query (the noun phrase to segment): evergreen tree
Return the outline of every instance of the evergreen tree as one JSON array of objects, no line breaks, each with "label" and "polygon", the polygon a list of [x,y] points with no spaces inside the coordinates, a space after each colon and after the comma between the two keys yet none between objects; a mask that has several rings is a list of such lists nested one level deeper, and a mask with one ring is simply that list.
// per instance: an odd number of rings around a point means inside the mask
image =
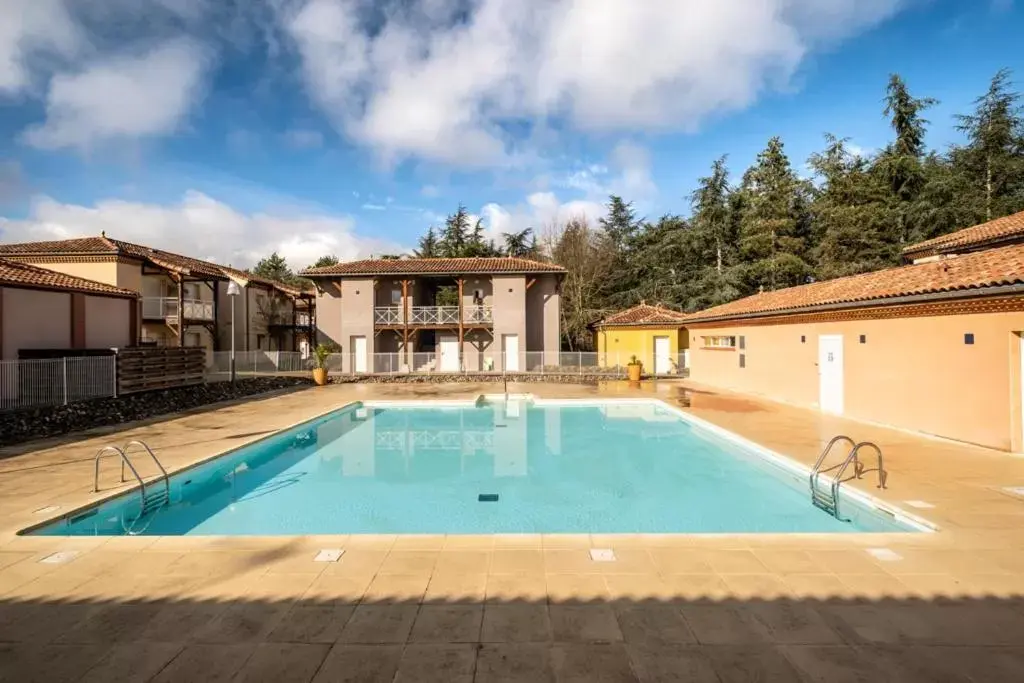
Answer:
[{"label": "evergreen tree", "polygon": [[745,178],[746,205],[741,219],[740,252],[745,263],[741,264],[740,277],[744,289],[750,294],[761,289],[772,290],[805,283],[812,270],[805,259],[808,250],[807,217],[801,194],[807,189],[794,174],[780,138],[774,137],[759,155],[755,166],[748,171]]},{"label": "evergreen tree", "polygon": [[928,122],[922,115],[923,111],[937,103],[931,98],[916,98],[911,95],[906,84],[897,73],[890,76],[885,102],[884,115],[888,117],[896,136],[894,141],[879,156],[876,162],[879,172],[888,180],[890,191],[890,206],[893,216],[889,239],[901,247],[924,238],[931,231],[912,216],[911,206],[918,198],[926,182],[926,175],[922,166],[925,133]]},{"label": "evergreen tree", "polygon": [[527,228],[521,231],[510,233],[503,233],[502,237],[504,241],[504,254],[511,257],[529,257],[536,248],[536,239],[531,228]]},{"label": "evergreen tree", "polygon": [[338,257],[334,255],[324,255],[319,258],[312,266],[314,268],[327,267],[335,265],[339,263]]},{"label": "evergreen tree", "polygon": [[735,272],[737,227],[732,206],[732,194],[726,160],[724,156],[713,162],[710,175],[700,178],[698,188],[690,194],[691,216],[691,233],[689,241],[694,261],[693,280],[685,302],[681,302],[687,310],[695,310],[727,302],[735,298],[738,292],[734,279]]},{"label": "evergreen tree", "polygon": [[812,155],[809,161],[821,183],[811,204],[811,215],[818,237],[816,278],[826,279],[884,268],[897,263],[898,255],[886,237],[890,217],[887,208],[887,188],[878,176],[870,173],[867,159],[849,154],[845,140],[826,134],[827,147],[823,152]]},{"label": "evergreen tree", "polygon": [[641,225],[635,214],[632,203],[624,201],[620,196],[610,195],[608,205],[608,214],[598,220],[603,230],[601,238],[602,246],[611,256],[611,268],[604,286],[610,305],[624,307],[634,304],[640,299],[636,290],[637,283],[631,266],[633,250]]},{"label": "evergreen tree", "polygon": [[261,277],[285,283],[291,283],[295,281],[296,277],[288,265],[285,259],[275,251],[270,256],[260,260],[250,272]]},{"label": "evergreen tree", "polygon": [[464,205],[459,204],[457,211],[447,217],[438,245],[439,256],[453,258],[466,256],[467,248],[470,242],[470,223],[468,211]]},{"label": "evergreen tree", "polygon": [[439,255],[441,248],[434,229],[431,225],[425,234],[420,238],[417,251],[415,249],[415,256],[422,258],[434,258]]},{"label": "evergreen tree", "polygon": [[964,206],[962,223],[966,225],[986,221],[1024,209],[1024,121],[1020,104],[1020,94],[1011,90],[1010,70],[1001,68],[992,79],[987,92],[975,100],[975,111],[971,114],[957,116],[958,129],[967,136],[967,145],[953,148],[951,156],[968,193],[959,199]]}]

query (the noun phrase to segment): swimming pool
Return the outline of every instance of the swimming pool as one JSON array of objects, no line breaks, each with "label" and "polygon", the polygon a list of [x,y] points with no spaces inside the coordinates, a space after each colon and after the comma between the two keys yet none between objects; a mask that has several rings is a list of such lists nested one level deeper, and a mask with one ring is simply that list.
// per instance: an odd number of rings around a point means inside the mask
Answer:
[{"label": "swimming pool", "polygon": [[795,467],[775,460],[657,401],[574,402],[505,399],[461,404],[357,404],[303,424],[170,477],[170,504],[140,519],[141,496],[135,491],[67,516],[31,533],[46,535],[274,535],[396,533],[640,533],[887,532],[917,530],[862,501],[844,497],[843,512],[848,521],[840,521],[810,504],[806,478]]}]

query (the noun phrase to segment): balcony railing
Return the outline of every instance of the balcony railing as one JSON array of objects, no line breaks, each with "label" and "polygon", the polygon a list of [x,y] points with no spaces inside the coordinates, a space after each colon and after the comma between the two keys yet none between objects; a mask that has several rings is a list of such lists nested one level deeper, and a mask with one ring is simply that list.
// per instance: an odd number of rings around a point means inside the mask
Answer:
[{"label": "balcony railing", "polygon": [[[409,308],[409,316],[408,325],[413,326],[429,326],[458,325],[459,321],[459,306],[415,306]],[[463,323],[468,324],[489,324],[493,322],[492,306],[472,305],[463,308]],[[374,316],[375,325],[404,325],[404,314],[403,307],[375,307]]]},{"label": "balcony railing", "polygon": [[[144,297],[142,303],[143,319],[169,319],[178,320],[178,301],[176,297]],[[183,299],[184,316],[186,320],[195,320],[212,321],[214,317],[214,308],[212,302],[195,299]]]}]

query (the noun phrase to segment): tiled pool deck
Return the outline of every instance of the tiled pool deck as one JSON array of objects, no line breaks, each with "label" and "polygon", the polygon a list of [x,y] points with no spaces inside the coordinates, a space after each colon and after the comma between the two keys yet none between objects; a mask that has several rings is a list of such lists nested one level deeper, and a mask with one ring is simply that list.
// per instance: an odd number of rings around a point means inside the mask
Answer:
[{"label": "tiled pool deck", "polygon": [[[510,390],[548,397],[658,396],[740,435],[808,464],[826,441],[838,432],[882,445],[890,473],[888,490],[877,492],[870,476],[856,485],[939,525],[938,533],[881,535],[571,536],[132,537],[100,538],[17,537],[15,531],[98,498],[91,493],[93,456],[103,444],[140,438],[153,446],[169,469],[177,469],[357,399],[469,397],[494,391],[494,385],[341,385],[250,401],[104,435],[81,437],[0,459],[0,680],[514,681],[1017,681],[1024,673],[1024,502],[1001,488],[1024,485],[1024,458],[913,435],[673,381],[628,386],[510,385]],[[107,461],[101,480],[106,495],[119,485],[116,461]],[[590,547],[615,549],[616,563],[594,563],[588,556]],[[339,563],[312,562],[320,548],[345,548]],[[38,562],[55,551],[79,553],[64,564]],[[905,501],[924,501],[932,508],[911,508]]]}]

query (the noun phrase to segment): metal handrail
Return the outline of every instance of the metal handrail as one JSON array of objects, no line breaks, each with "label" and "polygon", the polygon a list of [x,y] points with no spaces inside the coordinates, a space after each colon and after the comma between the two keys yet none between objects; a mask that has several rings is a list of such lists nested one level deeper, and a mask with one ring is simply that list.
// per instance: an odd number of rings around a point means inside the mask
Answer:
[{"label": "metal handrail", "polygon": [[[815,463],[809,476],[809,485],[813,488],[821,467],[834,445],[841,441],[846,441],[855,451],[856,443],[851,438],[845,435],[837,435],[830,440],[819,456]],[[824,471],[829,471],[835,467],[831,467]]]},{"label": "metal handrail", "polygon": [[125,446],[123,452],[127,458],[128,452],[133,445],[141,446],[148,453],[150,457],[160,470],[165,484],[165,490],[167,495],[168,501],[170,500],[169,489],[169,476],[165,469],[155,455],[151,448],[144,442],[140,440],[131,440]]},{"label": "metal handrail", "polygon": [[850,462],[855,462],[855,476],[859,479],[864,471],[858,457],[859,450],[864,447],[869,447],[875,450],[878,461],[879,482],[877,488],[882,489],[886,488],[887,473],[885,472],[882,451],[875,443],[864,441],[856,444],[842,464],[838,472],[833,476],[830,488],[832,497],[834,502],[835,516],[839,518],[839,499],[838,495],[843,475]]},{"label": "metal handrail", "polygon": [[[115,446],[106,446],[97,453],[94,459],[94,492],[99,492],[98,483],[100,461],[104,454],[112,455],[116,454],[120,456],[122,465],[122,481],[124,481],[123,470],[124,464],[127,464],[133,474],[139,483],[143,500],[145,500],[146,487],[145,483],[122,449]],[[106,453],[111,450],[113,453]]]}]

